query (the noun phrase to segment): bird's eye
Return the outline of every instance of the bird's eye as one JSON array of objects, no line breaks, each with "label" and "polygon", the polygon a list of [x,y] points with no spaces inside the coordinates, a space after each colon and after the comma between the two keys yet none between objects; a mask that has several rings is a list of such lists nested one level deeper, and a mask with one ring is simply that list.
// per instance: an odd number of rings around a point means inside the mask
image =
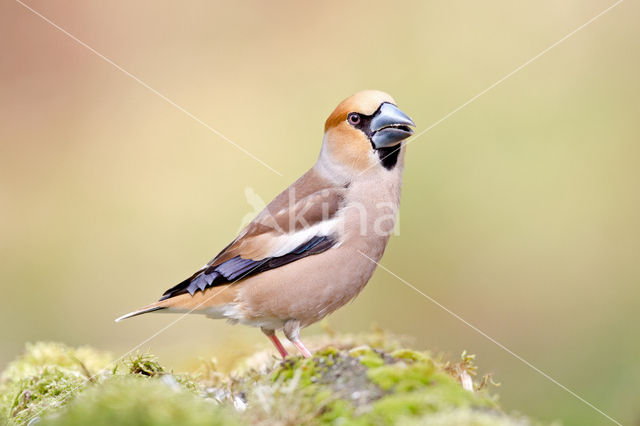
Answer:
[{"label": "bird's eye", "polygon": [[353,125],[357,125],[360,123],[361,119],[360,115],[356,113],[351,113],[350,115],[349,113],[348,119],[349,123]]}]

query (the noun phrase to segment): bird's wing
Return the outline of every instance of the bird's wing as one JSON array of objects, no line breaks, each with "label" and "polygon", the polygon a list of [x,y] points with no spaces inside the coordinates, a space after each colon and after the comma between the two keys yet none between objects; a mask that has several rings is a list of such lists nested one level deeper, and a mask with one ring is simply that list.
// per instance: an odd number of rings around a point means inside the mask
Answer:
[{"label": "bird's wing", "polygon": [[344,188],[325,188],[309,194],[298,200],[292,200],[290,196],[282,194],[271,203],[241,232],[239,236],[206,265],[191,276],[165,292],[160,300],[164,300],[187,292],[192,295],[207,288],[226,284],[282,266],[310,255],[318,254],[336,245],[335,235],[338,225],[337,213],[343,206]]}]

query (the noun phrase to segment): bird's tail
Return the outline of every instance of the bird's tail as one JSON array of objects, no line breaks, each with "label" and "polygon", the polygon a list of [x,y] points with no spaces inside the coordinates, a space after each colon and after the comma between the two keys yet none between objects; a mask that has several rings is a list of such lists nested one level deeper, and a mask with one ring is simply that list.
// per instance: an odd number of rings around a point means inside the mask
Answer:
[{"label": "bird's tail", "polygon": [[188,292],[164,299],[124,315],[114,320],[117,322],[129,318],[143,314],[163,310],[170,312],[185,312],[190,313],[196,311],[207,311],[210,315],[210,311],[225,305],[235,302],[236,294],[236,290],[230,285],[225,285],[207,289],[204,291],[199,291],[192,295]]},{"label": "bird's tail", "polygon": [[157,302],[152,304],[121,316],[114,321],[119,322],[125,319],[148,313],[157,311],[162,310],[167,308],[163,302]]}]

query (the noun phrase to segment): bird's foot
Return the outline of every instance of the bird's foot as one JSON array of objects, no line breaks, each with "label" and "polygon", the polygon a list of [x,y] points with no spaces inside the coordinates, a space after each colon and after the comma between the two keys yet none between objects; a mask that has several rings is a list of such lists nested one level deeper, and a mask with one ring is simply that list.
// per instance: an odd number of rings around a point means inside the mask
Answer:
[{"label": "bird's foot", "polygon": [[290,342],[292,342],[305,358],[311,358],[311,353],[305,346],[300,339],[300,321],[291,319],[287,321],[284,326],[283,329],[285,335]]},{"label": "bird's foot", "polygon": [[312,357],[312,355],[302,342],[302,341],[298,339],[293,341],[293,343],[299,351],[300,351],[304,358],[308,358],[307,359]]},{"label": "bird's foot", "polygon": [[288,353],[278,338],[273,330],[268,330],[262,329],[263,332],[269,339],[274,345],[284,360],[288,355]]}]

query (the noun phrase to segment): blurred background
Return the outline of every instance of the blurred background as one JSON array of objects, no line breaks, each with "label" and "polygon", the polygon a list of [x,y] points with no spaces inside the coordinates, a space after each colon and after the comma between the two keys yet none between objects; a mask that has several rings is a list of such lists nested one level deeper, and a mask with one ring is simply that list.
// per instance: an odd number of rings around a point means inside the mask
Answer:
[{"label": "blurred background", "polygon": [[[614,1],[411,1],[400,4],[363,2],[255,2],[231,2],[28,2],[31,7],[228,137],[282,174],[269,170],[15,1],[0,2],[0,368],[22,351],[26,341],[57,340],[74,345],[89,344],[120,355],[178,318],[170,315],[149,315],[115,325],[113,318],[148,303],[210,259],[234,237],[243,217],[253,211],[245,191],[268,201],[314,164],[320,146],[324,120],[341,99],[361,89],[373,88],[388,91],[423,130],[609,6]],[[399,234],[393,237],[381,263],[622,423],[639,424],[639,384],[640,210],[640,88],[639,3],[624,2],[408,145]],[[610,424],[608,420],[380,268],[359,298],[328,319],[337,332],[362,332],[377,324],[394,333],[411,336],[416,347],[458,356],[463,349],[476,354],[482,372],[495,372],[503,405],[543,420],[561,419],[566,425]],[[190,316],[146,343],[168,365],[187,370],[198,357],[215,357],[228,369],[238,357],[270,345],[260,331]],[[319,325],[306,330],[306,336],[324,333]]]}]

